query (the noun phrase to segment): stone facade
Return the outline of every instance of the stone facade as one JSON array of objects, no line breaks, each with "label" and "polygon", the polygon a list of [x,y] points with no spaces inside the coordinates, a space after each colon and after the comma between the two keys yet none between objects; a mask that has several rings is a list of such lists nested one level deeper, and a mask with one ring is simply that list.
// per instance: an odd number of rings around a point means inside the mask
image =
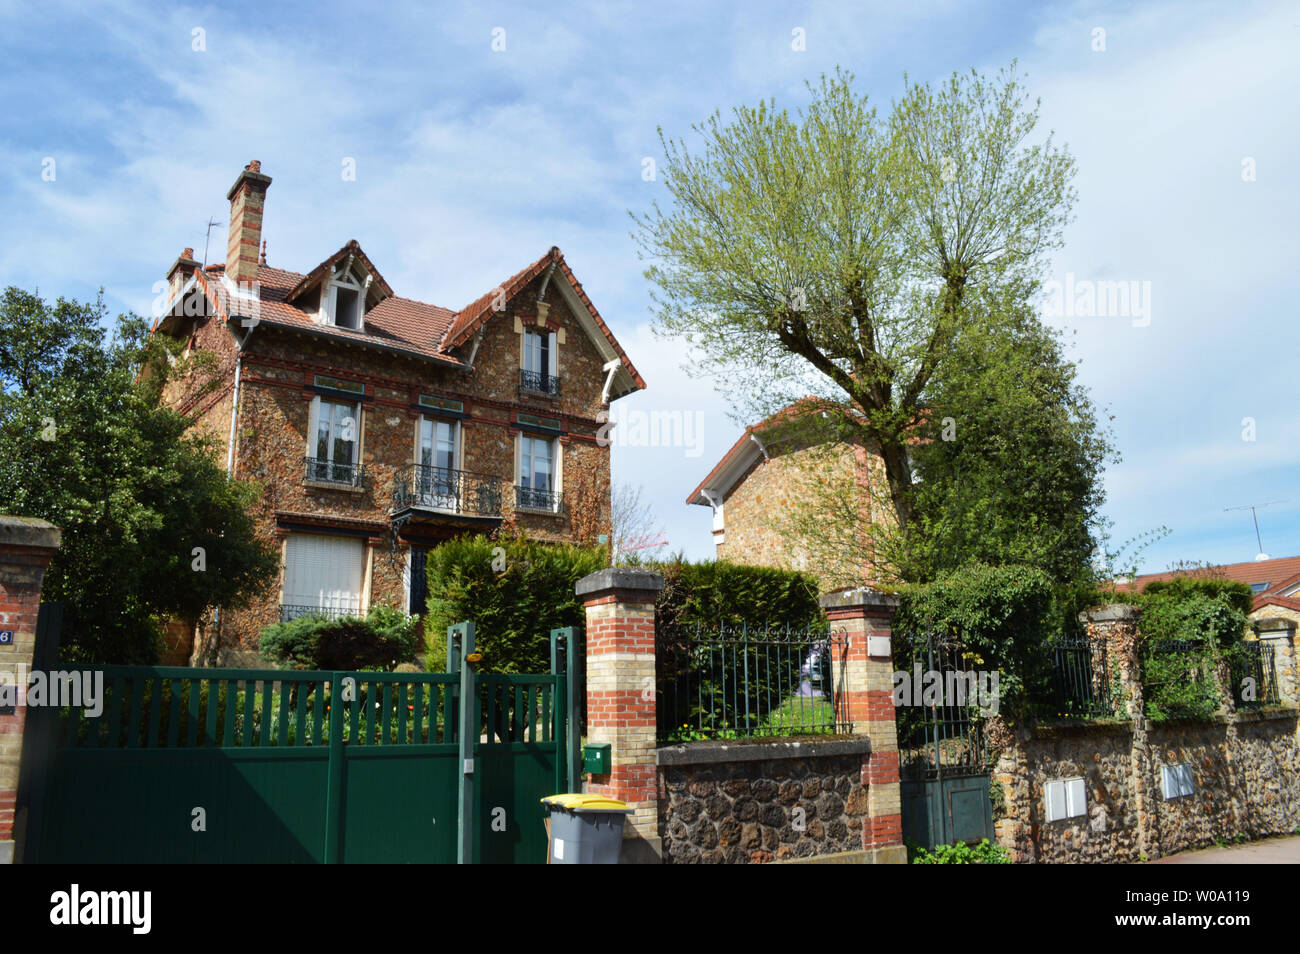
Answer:
[{"label": "stone facade", "polygon": [[875,563],[872,527],[887,525],[894,519],[881,457],[869,448],[840,443],[806,443],[792,439],[763,441],[770,431],[768,421],[749,429],[687,501],[713,507],[715,552],[717,559],[808,572],[818,579],[824,591],[876,582],[890,575]]},{"label": "stone facade", "polygon": [[757,863],[828,855],[861,850],[868,813],[868,786],[864,780],[870,747],[866,740],[735,745],[700,743],[660,749],[659,828],[665,863]]},{"label": "stone facade", "polygon": [[[644,386],[556,249],[498,289],[490,309],[481,300],[459,314],[391,296],[383,304],[402,321],[353,335],[321,334],[311,320],[322,294],[311,290],[312,276],[329,273],[331,259],[306,276],[254,263],[268,178],[250,164],[232,190],[232,262],[227,265],[260,282],[258,320],[231,317],[245,302],[221,305],[222,266],[197,267],[188,248],[168,275],[177,305],[159,329],[187,340],[190,354],[203,354],[205,363],[170,385],[166,397],[230,458],[234,477],[259,482],[263,491],[255,516],[260,536],[284,552],[290,533],[341,534],[364,542],[360,608],[380,602],[409,606],[411,547],[429,548],[450,537],[475,532],[522,534],[534,539],[597,544],[611,532],[609,443],[601,429],[608,411],[611,347],[625,362],[617,370],[635,380],[620,393]],[[419,428],[423,417],[455,420],[458,431],[456,470],[486,477],[500,492],[500,506],[487,514],[413,512],[395,523],[394,489],[403,469],[419,461]],[[308,479],[307,458],[315,456],[310,431],[319,375],[360,387],[355,456],[365,473],[359,487]],[[200,623],[194,659],[212,664],[257,665],[260,630],[280,617],[283,579],[243,609],[222,610]],[[514,491],[522,435],[539,435],[554,440],[556,488],[563,502],[552,510],[519,509]],[[532,328],[554,335],[559,395],[523,388],[520,373],[525,332]],[[450,416],[421,406],[421,396],[461,406]],[[371,268],[362,300],[373,310],[371,294],[384,280]],[[353,242],[339,254],[370,266]],[[456,330],[471,332],[456,347],[442,347]],[[186,301],[182,290],[191,274],[198,283]],[[392,327],[411,339],[396,340]]]}]

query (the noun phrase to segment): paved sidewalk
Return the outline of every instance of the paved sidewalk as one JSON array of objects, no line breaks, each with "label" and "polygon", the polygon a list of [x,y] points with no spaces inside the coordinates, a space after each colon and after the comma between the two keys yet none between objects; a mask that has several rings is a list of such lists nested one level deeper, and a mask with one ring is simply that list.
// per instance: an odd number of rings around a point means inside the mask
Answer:
[{"label": "paved sidewalk", "polygon": [[1300,836],[1290,836],[1237,845],[1184,852],[1155,860],[1151,864],[1300,864]]}]

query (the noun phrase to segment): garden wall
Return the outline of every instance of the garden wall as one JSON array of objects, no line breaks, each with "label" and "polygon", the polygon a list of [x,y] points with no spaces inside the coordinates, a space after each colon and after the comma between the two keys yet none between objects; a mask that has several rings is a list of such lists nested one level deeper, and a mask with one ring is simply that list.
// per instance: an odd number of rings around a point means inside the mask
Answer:
[{"label": "garden wall", "polygon": [[763,863],[777,860],[818,858],[852,852],[863,856],[863,827],[868,815],[870,741],[864,738],[821,741],[733,743],[700,742],[657,749],[659,833],[664,863]]},{"label": "garden wall", "polygon": [[[1290,833],[1300,829],[1300,727],[1295,709],[1276,709],[1227,715],[1208,723],[1155,725],[1140,720],[1137,733],[1132,721],[1023,729],[1002,747],[993,775],[1003,792],[1003,807],[995,806],[997,839],[1017,862],[1129,863],[1243,838],[1250,839]],[[1083,777],[1086,802],[1083,815],[1047,822],[1046,810],[1047,781]],[[1162,787],[1163,766],[1190,764],[1194,782],[1192,794],[1166,800]]]}]

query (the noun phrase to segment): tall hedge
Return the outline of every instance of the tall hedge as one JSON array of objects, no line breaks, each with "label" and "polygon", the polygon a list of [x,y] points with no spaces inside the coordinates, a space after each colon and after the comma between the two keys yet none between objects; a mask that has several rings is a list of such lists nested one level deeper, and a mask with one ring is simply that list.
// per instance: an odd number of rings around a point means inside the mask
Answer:
[{"label": "tall hedge", "polygon": [[[446,627],[465,620],[475,621],[477,646],[485,655],[480,667],[483,671],[509,673],[546,672],[549,668],[549,634],[552,628],[584,625],[584,608],[574,593],[577,580],[607,566],[605,549],[540,543],[520,538],[493,540],[483,536],[451,540],[429,551],[427,562],[429,600],[426,621],[427,669],[440,672],[445,666]],[[640,568],[663,574],[664,586],[656,605],[659,640],[678,639],[698,627],[747,624],[751,627],[804,629],[822,624],[816,580],[807,574],[720,561],[692,563],[676,558],[666,562],[641,564]]]},{"label": "tall hedge", "polygon": [[550,633],[553,628],[584,625],[584,609],[574,592],[577,580],[607,565],[606,549],[541,543],[521,538],[490,539],[482,536],[450,540],[429,551],[426,563],[429,599],[426,620],[427,670],[444,671],[447,626],[471,619],[476,625],[476,647],[484,657],[478,668],[486,673],[547,673],[550,665]]},{"label": "tall hedge", "polygon": [[641,567],[663,574],[664,588],[656,604],[657,628],[660,642],[688,634],[697,627],[734,626],[744,624],[752,628],[803,629],[820,625],[823,618],[818,599],[818,583],[812,576],[800,572],[719,561],[692,563],[677,558],[667,562],[646,564]]}]

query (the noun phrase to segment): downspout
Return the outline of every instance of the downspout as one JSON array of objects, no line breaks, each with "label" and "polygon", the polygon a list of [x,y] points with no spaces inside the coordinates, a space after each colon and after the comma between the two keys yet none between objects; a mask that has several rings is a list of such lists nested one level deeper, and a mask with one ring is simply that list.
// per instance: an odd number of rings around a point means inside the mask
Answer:
[{"label": "downspout", "polygon": [[[237,414],[241,392],[242,364],[242,353],[256,323],[249,327],[243,338],[236,337],[238,343],[230,425],[228,442],[227,473],[228,481],[233,479],[233,463]],[[222,624],[220,606],[214,608],[213,622],[216,629],[215,640],[215,646],[221,646]]]}]

